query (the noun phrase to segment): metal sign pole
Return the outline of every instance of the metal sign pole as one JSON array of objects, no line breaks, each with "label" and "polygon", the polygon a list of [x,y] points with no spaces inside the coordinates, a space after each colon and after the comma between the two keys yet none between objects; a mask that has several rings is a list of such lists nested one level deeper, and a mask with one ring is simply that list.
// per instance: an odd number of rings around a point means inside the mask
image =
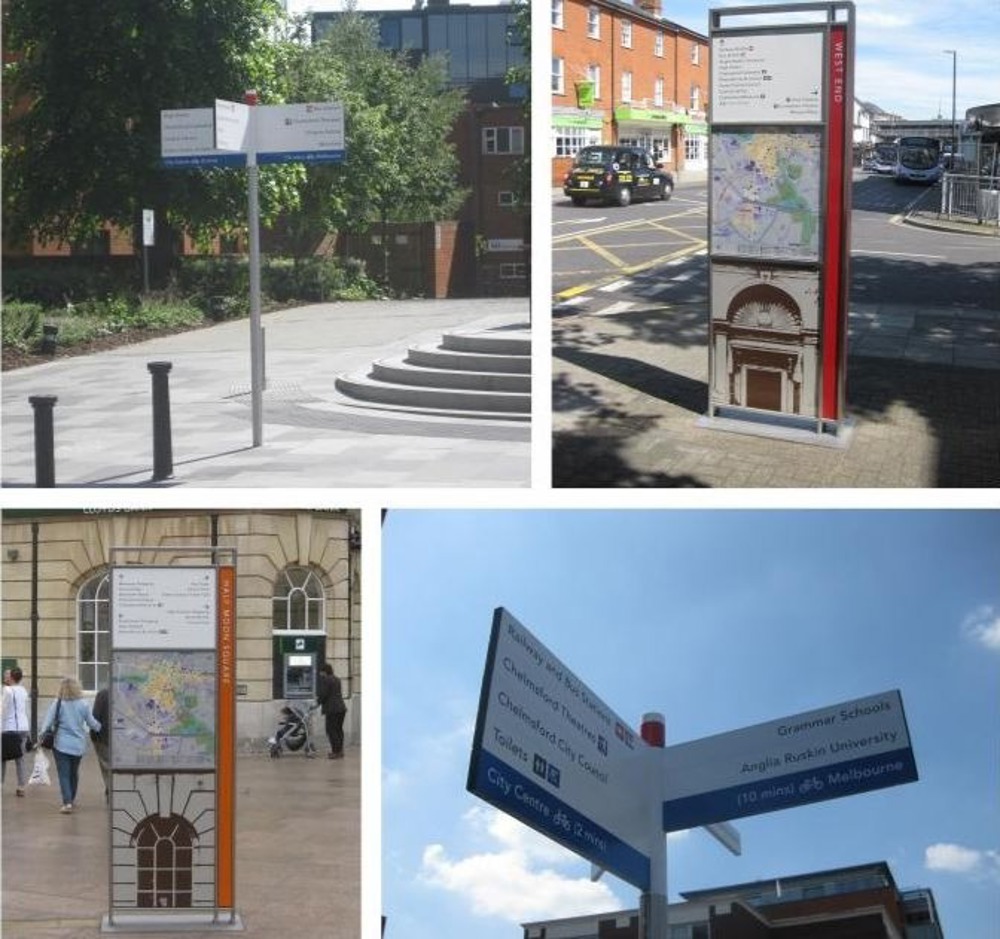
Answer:
[{"label": "metal sign pole", "polygon": [[[263,414],[263,351],[261,339],[261,311],[259,221],[259,168],[257,164],[256,144],[252,120],[247,155],[248,201],[249,272],[251,351],[251,386],[253,447],[262,446]],[[247,92],[246,103],[253,106],[257,103],[256,92]]]},{"label": "metal sign pole", "polygon": [[[640,939],[668,939],[667,858],[667,841],[665,833],[661,838],[654,838],[650,850],[650,888],[640,896]],[[640,736],[648,746],[662,750],[665,746],[665,719],[662,713],[652,712],[643,715]],[[651,809],[651,826],[653,831],[661,830],[661,805],[659,799],[653,799]]]}]

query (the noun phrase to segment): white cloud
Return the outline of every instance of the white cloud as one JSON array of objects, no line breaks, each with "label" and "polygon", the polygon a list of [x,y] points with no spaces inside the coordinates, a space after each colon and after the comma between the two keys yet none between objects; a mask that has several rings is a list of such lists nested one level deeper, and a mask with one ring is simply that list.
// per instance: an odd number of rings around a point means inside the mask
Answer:
[{"label": "white cloud", "polygon": [[992,650],[1000,651],[1000,612],[993,606],[984,605],[975,610],[966,617],[962,625],[963,632],[972,639]]},{"label": "white cloud", "polygon": [[925,848],[925,867],[929,870],[946,872],[970,877],[976,880],[988,880],[1000,882],[1000,852],[989,850],[983,851],[952,843],[937,843]]},{"label": "white cloud", "polygon": [[425,884],[463,896],[476,915],[497,917],[515,923],[621,909],[623,903],[604,882],[592,882],[587,878],[569,876],[558,868],[579,862],[578,857],[497,810],[475,807],[462,820],[477,836],[486,838],[488,850],[452,859],[442,844],[431,844],[424,848],[420,878]]}]

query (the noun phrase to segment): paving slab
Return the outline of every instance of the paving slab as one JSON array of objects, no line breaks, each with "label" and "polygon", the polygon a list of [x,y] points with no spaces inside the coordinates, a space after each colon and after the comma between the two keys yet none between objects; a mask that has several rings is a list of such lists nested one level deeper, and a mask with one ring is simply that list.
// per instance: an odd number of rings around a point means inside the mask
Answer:
[{"label": "paving slab", "polygon": [[[264,753],[245,753],[236,760],[236,909],[245,928],[239,935],[261,939],[292,935],[298,939],[356,939],[360,935],[361,901],[360,747],[347,747],[343,760],[307,759],[294,753],[273,761]],[[82,761],[78,809],[68,816],[59,813],[59,788],[51,765],[52,786],[29,786],[24,798],[15,797],[13,766],[9,767],[2,795],[2,935],[11,939],[96,939],[101,936],[101,918],[108,910],[108,817],[100,772],[92,751]],[[222,933],[202,930],[183,933],[189,939],[207,939]],[[112,934],[130,939],[151,934],[117,931]]]},{"label": "paving slab", "polygon": [[[450,418],[361,408],[334,389],[335,376],[364,368],[374,360],[404,353],[412,345],[437,341],[447,331],[504,332],[527,325],[527,299],[495,299],[314,304],[264,315],[267,387],[263,394],[263,446],[253,448],[248,321],[235,321],[86,356],[69,357],[3,373],[2,485],[34,486],[34,419],[29,396],[55,394],[54,425],[56,484],[62,486],[141,487],[145,486],[420,487],[455,485],[509,487],[530,486],[530,426],[497,420]],[[154,484],[150,361],[171,361],[169,376],[174,476]]]},{"label": "paving slab", "polygon": [[[935,333],[920,332],[921,310],[881,304],[851,312],[852,334],[848,344],[847,411],[855,426],[848,446],[837,449],[728,433],[702,426],[708,409],[707,328],[677,327],[705,319],[703,305],[662,307],[659,315],[571,316],[554,319],[553,408],[553,485],[559,487],[995,487],[1000,485],[1000,357],[989,344],[971,344],[964,338],[970,329],[1000,327],[1000,310],[952,311],[944,327],[938,310],[926,311]],[[876,326],[887,322],[890,334]]]}]

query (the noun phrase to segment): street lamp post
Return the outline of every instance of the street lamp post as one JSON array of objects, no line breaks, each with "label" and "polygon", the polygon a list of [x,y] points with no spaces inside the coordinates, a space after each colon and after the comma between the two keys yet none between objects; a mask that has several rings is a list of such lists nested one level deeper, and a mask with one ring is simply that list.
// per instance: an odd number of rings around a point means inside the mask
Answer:
[{"label": "street lamp post", "polygon": [[951,168],[953,171],[957,154],[956,149],[957,142],[956,137],[956,87],[957,65],[957,50],[943,50],[944,54],[951,54],[953,61],[952,92],[952,124],[951,147]]}]

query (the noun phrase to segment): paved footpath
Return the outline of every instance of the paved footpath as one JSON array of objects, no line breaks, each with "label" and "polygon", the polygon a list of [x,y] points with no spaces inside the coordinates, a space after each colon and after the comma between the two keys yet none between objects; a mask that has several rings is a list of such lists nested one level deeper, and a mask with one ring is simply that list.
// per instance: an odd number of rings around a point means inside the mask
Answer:
[{"label": "paved footpath", "polygon": [[707,331],[703,303],[634,310],[611,316],[565,316],[553,320],[553,431],[554,435],[553,480],[556,487],[1000,487],[1000,310],[923,309],[885,304],[855,304],[851,310],[847,383],[848,413],[856,425],[848,447],[837,449],[725,432],[698,424],[708,407],[707,368]]},{"label": "paved footpath", "polygon": [[[3,486],[35,485],[33,413],[29,396],[57,395],[54,418],[56,484],[60,486],[355,487],[526,486],[530,484],[530,429],[526,423],[413,415],[355,406],[334,389],[336,375],[365,369],[372,361],[403,353],[412,344],[436,343],[446,330],[489,331],[527,325],[528,305],[525,299],[354,302],[310,305],[264,315],[268,386],[263,396],[263,446],[252,448],[248,322],[236,321],[90,355],[65,358],[3,374]],[[153,461],[151,386],[148,362],[169,361],[174,478],[158,483],[151,482]]]},{"label": "paved footpath", "polygon": [[[361,897],[360,747],[347,747],[344,760],[307,759],[294,753],[273,761],[265,754],[241,755],[237,761],[236,858],[236,908],[245,927],[243,932],[185,932],[189,939],[206,939],[210,936],[237,935],[262,939],[285,936],[300,939],[356,939],[360,935]],[[109,830],[101,776],[92,750],[82,762],[77,812],[60,815],[58,785],[54,765],[50,765],[51,786],[28,786],[25,798],[16,798],[14,766],[8,764],[2,799],[2,934],[5,939],[98,939],[101,919],[108,909],[108,870]],[[136,931],[116,931],[113,935],[136,939]]]}]

